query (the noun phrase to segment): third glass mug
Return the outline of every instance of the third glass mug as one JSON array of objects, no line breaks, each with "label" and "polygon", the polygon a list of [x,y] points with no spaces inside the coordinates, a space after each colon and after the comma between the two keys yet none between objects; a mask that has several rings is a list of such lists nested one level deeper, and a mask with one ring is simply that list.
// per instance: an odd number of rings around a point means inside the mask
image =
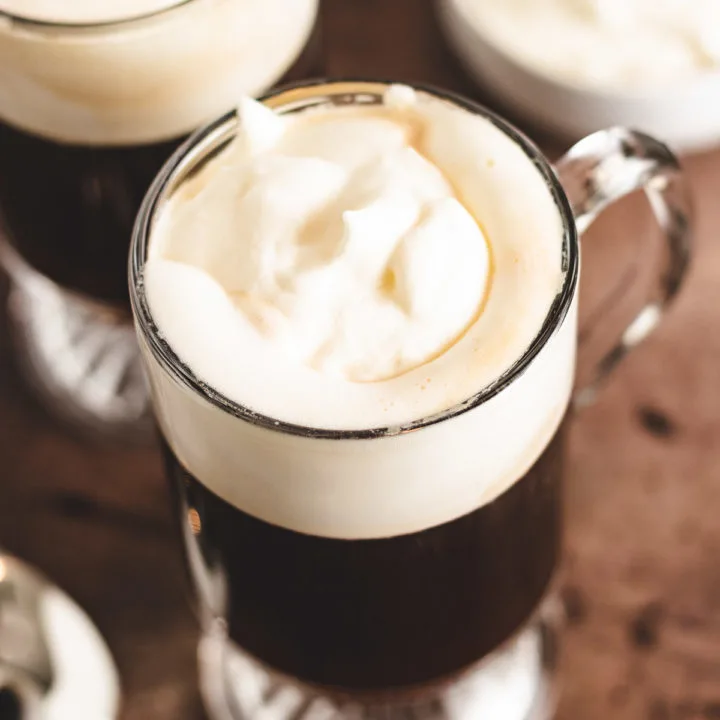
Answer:
[{"label": "third glass mug", "polygon": [[[231,112],[193,136],[169,161],[149,192],[136,224],[130,259],[131,302],[160,427],[189,566],[199,600],[203,629],[200,651],[201,684],[209,710],[216,718],[337,718],[356,717],[521,720],[548,716],[552,706],[548,644],[553,622],[552,583],[561,557],[561,458],[574,377],[580,235],[607,204],[636,189],[644,188],[663,232],[661,268],[640,311],[598,367],[596,381],[653,328],[679,287],[689,259],[690,206],[678,162],[665,146],[642,134],[620,129],[600,132],[580,142],[553,169],[535,146],[504,121],[478,105],[443,91],[416,87],[416,91],[485,118],[518,147],[541,178],[562,225],[561,287],[534,341],[505,373],[464,401],[409,423],[365,430],[336,430],[300,426],[260,414],[223,396],[193,375],[156,327],[147,300],[143,273],[155,221],[170,196],[235,136],[239,117]],[[309,84],[270,95],[264,102],[279,113],[298,113],[311,108],[380,104],[388,85],[366,81]],[[489,502],[477,497],[475,480],[515,473]]]}]

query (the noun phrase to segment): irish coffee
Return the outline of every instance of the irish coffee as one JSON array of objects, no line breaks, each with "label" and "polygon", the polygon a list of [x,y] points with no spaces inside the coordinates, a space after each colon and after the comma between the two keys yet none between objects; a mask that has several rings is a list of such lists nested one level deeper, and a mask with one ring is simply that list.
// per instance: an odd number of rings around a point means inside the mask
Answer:
[{"label": "irish coffee", "polygon": [[[140,211],[131,247],[130,296],[203,629],[199,650],[201,688],[212,718],[232,719],[525,720],[548,717],[547,673],[555,647],[544,630],[552,613],[551,585],[561,546],[561,459],[566,415],[574,382],[577,323],[578,237],[570,203],[548,163],[524,137],[483,108],[436,91],[370,82],[335,82],[288,88],[258,102],[244,98],[236,110],[206,127],[158,176]],[[689,217],[686,193],[675,157],[653,138],[616,129],[583,140],[559,164],[584,229],[608,200],[641,187],[650,192],[668,244],[664,266],[645,306],[600,367],[605,370],[656,325],[663,305],[675,294],[686,266]]]},{"label": "irish coffee", "polygon": [[[128,347],[118,354],[116,346],[128,334],[122,326],[129,318],[126,265],[132,225],[143,196],[160,167],[187,134],[212,117],[233,107],[241,93],[259,94],[275,83],[296,80],[321,72],[320,36],[315,21],[318,0],[245,2],[237,0],[134,0],[130,2],[71,2],[49,5],[40,0],[0,2],[0,60],[5,78],[0,80],[0,210],[8,242],[3,255],[16,287],[13,309],[21,343],[36,371],[34,379],[95,424],[133,424],[138,420],[137,387],[126,397],[129,376],[141,376],[132,368],[115,367],[138,362]],[[60,337],[48,337],[47,324],[69,329]],[[88,398],[87,386],[102,387],[95,400]]]},{"label": "irish coffee", "polygon": [[[213,716],[247,719],[259,711],[313,717],[319,703],[344,718],[381,709],[384,717],[526,719],[543,701],[544,661],[538,618],[557,566],[561,535],[561,464],[565,417],[574,378],[577,257],[568,245],[573,234],[558,185],[531,147],[493,118],[427,92],[370,83],[334,83],[279,92],[262,104],[245,98],[236,113],[209,127],[156,183],[137,222],[131,260],[131,296],[189,566],[206,634],[201,645],[201,682]],[[518,213],[513,197],[522,197],[523,213]]]}]

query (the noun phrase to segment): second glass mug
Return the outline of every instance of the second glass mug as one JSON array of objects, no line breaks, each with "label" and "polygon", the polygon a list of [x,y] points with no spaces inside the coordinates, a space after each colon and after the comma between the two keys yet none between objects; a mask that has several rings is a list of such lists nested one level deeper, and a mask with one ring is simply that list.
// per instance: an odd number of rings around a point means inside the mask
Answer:
[{"label": "second glass mug", "polygon": [[234,105],[240,93],[258,94],[281,82],[295,81],[319,74],[322,54],[317,0],[168,0],[162,8],[137,16],[82,22],[62,22],[9,14],[0,6],[0,205],[4,237],[0,238],[0,262],[11,278],[9,309],[21,366],[49,409],[94,434],[145,438],[151,427],[148,396],[131,324],[125,267],[133,221],[150,183],[169,156],[191,132]]},{"label": "second glass mug", "polygon": [[[676,159],[664,145],[639,133],[621,129],[598,132],[575,145],[553,170],[540,151],[510,125],[482,107],[445,91],[416,87],[487,119],[518,145],[542,177],[563,224],[562,286],[534,342],[499,379],[462,403],[405,425],[354,431],[320,429],[289,424],[251,411],[208,387],[180,360],[156,328],[146,298],[142,275],[155,220],[168,197],[233,138],[239,120],[232,112],[195,134],[166,165],[147,196],[135,227],[130,260],[130,293],[140,344],[151,386],[188,563],[198,599],[202,625],[199,653],[202,694],[213,717],[218,719],[287,718],[428,718],[522,720],[552,715],[551,631],[556,621],[552,586],[561,555],[561,461],[574,375],[581,234],[604,207],[634,190],[645,189],[662,232],[660,267],[639,313],[599,364],[594,385],[581,394],[585,400],[616,362],[656,326],[666,305],[678,291],[690,256],[691,210],[686,187]],[[310,108],[380,104],[388,84],[369,82],[310,83],[269,95],[264,101],[279,113],[297,113]],[[506,462],[523,468],[513,484],[492,501],[458,517],[452,506],[462,500],[468,480],[489,471],[487,456],[498,460],[498,446],[506,447]],[[413,509],[412,485],[419,472],[442,477],[434,504],[446,518],[406,534],[383,532],[383,517],[397,527]],[[274,498],[274,517],[270,523],[253,503],[254,493]],[[553,418],[532,411],[548,392],[557,394]],[[202,476],[209,457],[217,477]],[[363,520],[376,528],[372,536],[363,533]],[[351,500],[362,486],[362,507]],[[531,459],[513,457],[519,452],[532,452]],[[332,493],[339,483],[347,493]]]}]

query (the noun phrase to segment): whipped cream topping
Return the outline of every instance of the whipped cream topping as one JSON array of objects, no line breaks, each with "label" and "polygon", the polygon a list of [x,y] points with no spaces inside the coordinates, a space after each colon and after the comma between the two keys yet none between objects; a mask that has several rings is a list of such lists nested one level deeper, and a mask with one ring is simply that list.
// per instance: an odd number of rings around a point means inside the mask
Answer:
[{"label": "whipped cream topping", "polygon": [[177,192],[162,212],[153,235],[145,276],[149,302],[159,328],[198,376],[235,401],[278,419],[318,427],[363,428],[403,423],[444,410],[478,392],[517,360],[537,333],[561,284],[562,229],[558,213],[542,178],[522,150],[489,121],[406,87],[393,87],[381,106],[337,108],[281,116],[248,98],[241,103],[236,140]]},{"label": "whipped cream topping", "polygon": [[600,88],[642,89],[659,88],[718,69],[720,65],[720,4],[713,0],[446,0],[470,24],[501,49],[535,70],[568,82]]},{"label": "whipped cream topping", "polygon": [[312,33],[319,0],[189,0],[61,0],[0,0],[0,9],[26,17],[63,23],[90,23],[129,20],[161,10],[167,10],[142,20],[79,30],[59,26],[49,30],[12,22],[0,16],[0,119],[30,133],[61,142],[85,145],[121,145],[157,142],[181,137],[236,106],[238,96],[261,94],[279,80],[298,58]]},{"label": "whipped cream topping", "polygon": [[[428,93],[378,84],[332,83],[278,94],[266,101],[282,118],[281,124],[264,109],[244,100],[237,125],[224,126],[236,139],[209,160],[189,161],[193,171],[157,208],[150,227],[149,254],[139,286],[160,334],[200,381],[252,411],[308,427],[348,430],[399,425],[437,413],[469,399],[513,365],[537,335],[562,284],[563,221],[543,175],[525,150],[489,120]],[[492,398],[444,421],[370,440],[292,434],[233,415],[169,374],[141,331],[139,336],[161,431],[181,464],[217,496],[257,518],[298,532],[345,539],[389,537],[422,530],[455,519],[492,501],[522,477],[545,449],[566,412],[573,382],[576,338],[576,303],[522,374]],[[299,97],[341,97],[343,108],[327,104],[294,113]],[[322,337],[327,341],[320,353],[307,351]],[[385,102],[367,105],[368,92],[380,100]],[[435,251],[442,238],[446,258]],[[385,337],[391,322],[398,336]],[[304,286],[317,278],[317,290]]]},{"label": "whipped cream topping", "polygon": [[422,129],[412,114],[389,107],[385,111],[339,110],[290,121],[249,98],[240,105],[240,130],[233,147],[219,163],[213,163],[178,195],[153,244],[153,256],[201,269],[220,286],[237,311],[236,326],[251,345],[266,344],[290,363],[353,382],[373,382],[404,373],[440,354],[461,335],[478,314],[490,274],[489,247],[478,224],[457,197],[441,170],[422,154]]},{"label": "whipped cream topping", "polygon": [[71,23],[87,23],[110,22],[145,15],[180,4],[181,0],[15,0],[0,0],[0,11],[28,19],[48,22]]}]

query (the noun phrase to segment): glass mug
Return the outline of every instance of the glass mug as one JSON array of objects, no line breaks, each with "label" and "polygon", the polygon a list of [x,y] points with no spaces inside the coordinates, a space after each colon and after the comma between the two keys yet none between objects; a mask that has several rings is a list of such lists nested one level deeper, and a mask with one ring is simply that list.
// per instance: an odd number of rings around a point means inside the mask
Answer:
[{"label": "glass mug", "polygon": [[[238,117],[232,112],[195,134],[169,161],[148,193],[136,224],[130,256],[130,293],[140,345],[150,383],[190,572],[197,594],[202,624],[199,654],[202,692],[213,718],[431,718],[515,720],[548,716],[552,712],[551,631],[557,621],[552,586],[561,555],[561,460],[574,374],[580,235],[605,206],[635,189],[645,188],[663,233],[662,266],[641,310],[597,368],[597,380],[656,326],[667,302],[676,294],[688,264],[691,214],[686,187],[676,159],[660,142],[622,128],[597,133],[576,144],[553,170],[537,148],[504,121],[478,105],[444,91],[417,88],[487,118],[520,147],[541,174],[563,223],[562,286],[535,340],[501,377],[462,403],[405,425],[356,431],[325,430],[289,424],[251,411],[205,385],[184,365],[158,331],[146,301],[143,270],[155,220],[168,197],[233,138]],[[380,103],[388,84],[369,82],[321,82],[290,88],[268,96],[264,101],[281,114],[337,105]],[[468,474],[490,472],[489,458],[518,467],[517,448],[534,447],[513,484],[492,501],[459,517],[448,508],[463,495]],[[413,512],[412,482],[419,475],[443,477],[433,503],[452,518],[403,535],[389,532]],[[533,412],[537,399],[558,392],[552,419]],[[253,503],[257,493],[272,498],[275,517],[268,523]],[[363,514],[380,528],[387,519],[387,531],[363,537]],[[214,478],[201,475],[210,457]],[[352,501],[361,487],[363,504]],[[346,493],[332,493],[340,483]]]},{"label": "glass mug", "polygon": [[145,436],[152,427],[148,395],[132,327],[127,287],[126,261],[133,224],[145,193],[162,165],[188,134],[234,105],[240,93],[260,94],[280,81],[300,80],[321,73],[322,54],[317,0],[168,0],[167,7],[146,14],[109,21],[59,22],[0,13],[0,211],[3,223],[0,262],[11,277],[10,315],[23,370],[50,410],[96,434],[126,437]]}]

